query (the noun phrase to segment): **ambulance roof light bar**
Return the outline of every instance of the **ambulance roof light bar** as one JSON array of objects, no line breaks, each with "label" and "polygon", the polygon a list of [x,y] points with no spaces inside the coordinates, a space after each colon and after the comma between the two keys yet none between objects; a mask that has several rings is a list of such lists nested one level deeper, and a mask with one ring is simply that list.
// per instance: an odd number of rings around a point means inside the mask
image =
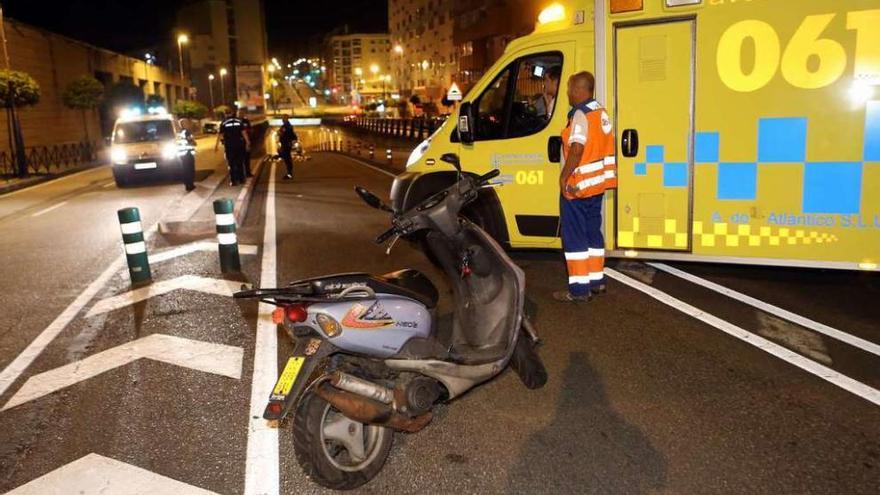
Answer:
[{"label": "ambulance roof light bar", "polygon": [[542,10],[539,14],[538,19],[538,23],[542,25],[565,20],[566,16],[565,9],[560,3],[553,3]]}]

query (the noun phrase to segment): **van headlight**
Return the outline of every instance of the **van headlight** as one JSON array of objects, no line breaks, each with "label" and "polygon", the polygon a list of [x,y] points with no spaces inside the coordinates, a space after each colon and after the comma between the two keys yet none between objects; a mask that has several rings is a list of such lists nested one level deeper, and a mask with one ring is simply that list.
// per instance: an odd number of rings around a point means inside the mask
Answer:
[{"label": "van headlight", "polygon": [[122,147],[118,146],[112,146],[110,153],[112,163],[122,164],[127,162],[127,154],[126,150]]},{"label": "van headlight", "polygon": [[407,161],[406,168],[408,168],[420,160],[426,152],[435,136],[437,136],[445,126],[441,125],[427,138],[418,145],[411,153]]},{"label": "van headlight", "polygon": [[409,157],[406,164],[406,168],[408,168],[420,160],[430,146],[431,138],[429,137],[423,141],[415,148],[414,148]]},{"label": "van headlight", "polygon": [[174,142],[170,142],[163,145],[162,150],[162,158],[166,160],[171,160],[177,157],[177,147]]}]

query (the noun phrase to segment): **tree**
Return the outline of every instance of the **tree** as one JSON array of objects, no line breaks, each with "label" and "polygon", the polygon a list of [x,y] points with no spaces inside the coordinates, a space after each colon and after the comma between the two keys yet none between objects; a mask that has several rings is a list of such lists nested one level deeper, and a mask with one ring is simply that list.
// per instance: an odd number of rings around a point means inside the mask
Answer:
[{"label": "tree", "polygon": [[226,105],[219,105],[213,109],[213,117],[219,120],[222,120],[225,116],[226,112],[230,109],[230,107]]},{"label": "tree", "polygon": [[179,118],[203,119],[207,115],[208,111],[206,106],[197,101],[191,100],[181,100],[176,101],[172,113]]},{"label": "tree", "polygon": [[110,87],[106,95],[105,102],[117,111],[123,109],[136,107],[143,110],[144,106],[144,96],[142,88],[135,86],[131,81],[121,80]]},{"label": "tree", "polygon": [[72,109],[81,110],[86,141],[91,142],[88,131],[87,112],[92,111],[99,105],[103,97],[104,88],[100,81],[90,76],[82,76],[70,82],[66,87],[62,94],[62,99],[65,106]]},{"label": "tree", "polygon": [[38,83],[28,74],[20,71],[0,70],[0,104],[7,109],[10,149],[14,150],[15,158],[19,177],[26,177],[28,173],[28,168],[20,126],[15,108],[36,105],[40,100],[40,89]]},{"label": "tree", "polygon": [[166,101],[164,97],[158,94],[149,94],[146,99],[146,105],[148,108],[155,107],[165,107]]}]

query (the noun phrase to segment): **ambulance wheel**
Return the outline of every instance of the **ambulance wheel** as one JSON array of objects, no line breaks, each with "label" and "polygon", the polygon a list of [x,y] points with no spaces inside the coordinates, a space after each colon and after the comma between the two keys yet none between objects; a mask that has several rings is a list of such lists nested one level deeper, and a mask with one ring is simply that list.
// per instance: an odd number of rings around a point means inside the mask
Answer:
[{"label": "ambulance wheel", "polygon": [[393,432],[390,428],[360,423],[349,419],[310,390],[300,400],[296,409],[293,425],[293,439],[295,455],[298,463],[310,479],[327,488],[338,490],[350,490],[363,485],[375,477],[383,467],[392,446]]}]

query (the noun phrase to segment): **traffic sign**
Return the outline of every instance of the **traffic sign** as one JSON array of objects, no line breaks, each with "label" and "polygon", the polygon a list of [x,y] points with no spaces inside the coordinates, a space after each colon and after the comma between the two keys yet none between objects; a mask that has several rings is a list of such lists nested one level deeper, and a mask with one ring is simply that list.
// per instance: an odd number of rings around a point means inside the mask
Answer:
[{"label": "traffic sign", "polygon": [[460,89],[454,81],[450,87],[447,93],[447,100],[452,101],[458,101],[462,100],[463,95]]}]

